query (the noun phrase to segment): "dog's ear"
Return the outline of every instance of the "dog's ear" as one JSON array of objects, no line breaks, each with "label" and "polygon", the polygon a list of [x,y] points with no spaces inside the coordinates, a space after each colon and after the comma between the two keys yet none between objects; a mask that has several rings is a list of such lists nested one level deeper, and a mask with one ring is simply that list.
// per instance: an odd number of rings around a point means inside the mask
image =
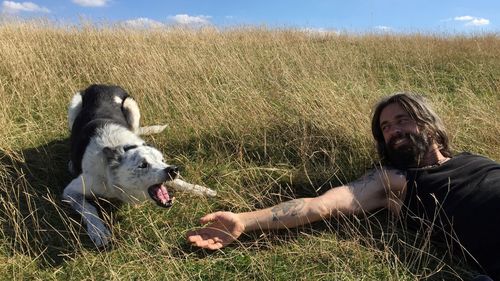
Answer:
[{"label": "dog's ear", "polygon": [[120,164],[122,156],[124,153],[124,148],[120,146],[112,148],[111,147],[107,147],[103,148],[103,153],[107,161],[110,166],[117,166]]}]

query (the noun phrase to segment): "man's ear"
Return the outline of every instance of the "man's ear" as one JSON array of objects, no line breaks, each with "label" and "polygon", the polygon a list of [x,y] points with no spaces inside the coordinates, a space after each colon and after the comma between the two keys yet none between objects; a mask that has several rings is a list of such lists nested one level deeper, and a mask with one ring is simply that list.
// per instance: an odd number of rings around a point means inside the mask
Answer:
[{"label": "man's ear", "polygon": [[117,166],[120,164],[123,153],[124,155],[124,151],[123,147],[119,146],[117,147],[112,148],[110,147],[106,147],[102,150],[108,165],[113,166]]}]

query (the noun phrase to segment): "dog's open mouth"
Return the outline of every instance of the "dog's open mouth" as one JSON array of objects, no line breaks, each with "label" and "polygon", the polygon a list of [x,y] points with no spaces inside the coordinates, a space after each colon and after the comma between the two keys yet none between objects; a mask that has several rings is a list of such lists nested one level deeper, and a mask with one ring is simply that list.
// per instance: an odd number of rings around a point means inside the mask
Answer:
[{"label": "dog's open mouth", "polygon": [[166,208],[170,207],[172,204],[172,199],[171,199],[167,189],[163,184],[159,184],[149,187],[148,190],[149,196],[158,204],[156,205]]}]

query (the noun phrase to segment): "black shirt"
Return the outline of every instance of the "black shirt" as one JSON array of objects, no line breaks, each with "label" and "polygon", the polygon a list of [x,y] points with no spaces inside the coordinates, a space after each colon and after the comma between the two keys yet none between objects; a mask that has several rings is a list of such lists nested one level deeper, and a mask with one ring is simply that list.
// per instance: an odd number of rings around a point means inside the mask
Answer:
[{"label": "black shirt", "polygon": [[432,228],[435,237],[443,239],[453,248],[454,252],[459,251],[473,257],[490,276],[500,280],[500,164],[487,158],[469,153],[461,153],[441,165],[433,167],[412,169],[407,170],[408,189],[403,210],[403,215],[412,226],[422,229]]}]

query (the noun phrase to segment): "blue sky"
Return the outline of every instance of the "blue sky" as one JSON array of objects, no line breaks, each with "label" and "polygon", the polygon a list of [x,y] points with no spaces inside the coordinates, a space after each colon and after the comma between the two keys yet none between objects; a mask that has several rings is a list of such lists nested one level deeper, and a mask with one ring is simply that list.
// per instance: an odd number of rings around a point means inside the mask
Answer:
[{"label": "blue sky", "polygon": [[1,1],[0,17],[45,17],[64,22],[77,22],[82,18],[96,22],[105,22],[122,23],[133,26],[192,25],[196,26],[211,25],[221,28],[226,27],[255,25],[280,28],[287,27],[303,29],[320,32],[367,32],[378,31],[401,32],[442,32],[446,33],[489,32],[500,32],[500,0],[365,0],[346,0],[342,1],[310,0],[297,1],[293,0],[254,0],[250,1],[208,0],[146,0],[142,1],[122,0],[61,0]]}]

